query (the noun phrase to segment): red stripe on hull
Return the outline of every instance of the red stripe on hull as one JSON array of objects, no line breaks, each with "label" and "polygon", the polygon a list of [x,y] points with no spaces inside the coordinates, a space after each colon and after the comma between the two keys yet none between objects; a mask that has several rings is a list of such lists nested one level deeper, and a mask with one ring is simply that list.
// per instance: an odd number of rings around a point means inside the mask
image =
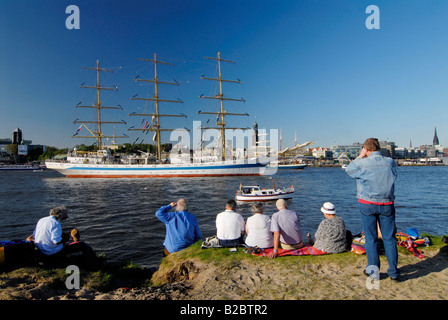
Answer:
[{"label": "red stripe on hull", "polygon": [[170,174],[171,175],[66,175],[66,177],[71,178],[159,178],[182,177],[186,177],[184,178],[193,177],[211,177],[234,176],[260,176],[263,174],[193,174],[189,175],[185,174],[178,174],[174,175]]}]

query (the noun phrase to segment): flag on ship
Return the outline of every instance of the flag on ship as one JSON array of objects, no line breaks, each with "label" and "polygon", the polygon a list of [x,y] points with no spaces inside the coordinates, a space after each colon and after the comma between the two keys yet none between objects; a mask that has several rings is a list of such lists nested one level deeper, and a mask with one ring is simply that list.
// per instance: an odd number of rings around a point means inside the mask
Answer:
[{"label": "flag on ship", "polygon": [[78,134],[80,131],[82,127],[82,124],[81,124],[74,135],[73,136],[79,135]]}]

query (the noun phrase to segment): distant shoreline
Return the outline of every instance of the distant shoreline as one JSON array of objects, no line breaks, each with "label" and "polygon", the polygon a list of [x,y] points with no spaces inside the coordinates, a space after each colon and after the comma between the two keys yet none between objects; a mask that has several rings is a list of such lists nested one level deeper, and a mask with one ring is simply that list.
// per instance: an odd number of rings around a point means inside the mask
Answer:
[{"label": "distant shoreline", "polygon": [[[411,165],[405,164],[397,164],[397,166],[402,167],[445,167],[448,165],[442,164],[409,164]],[[337,164],[321,164],[315,165],[310,164],[306,166],[309,167],[317,168],[322,167],[341,167],[341,165]],[[300,169],[298,170],[302,170],[304,169]],[[295,169],[290,169],[293,170]]]}]

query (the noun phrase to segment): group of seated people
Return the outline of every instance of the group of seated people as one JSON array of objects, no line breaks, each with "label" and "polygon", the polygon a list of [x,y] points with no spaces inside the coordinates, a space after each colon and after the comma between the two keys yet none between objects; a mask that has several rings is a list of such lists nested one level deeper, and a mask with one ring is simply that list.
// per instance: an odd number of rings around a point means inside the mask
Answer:
[{"label": "group of seated people", "polygon": [[[279,199],[276,203],[277,211],[270,217],[264,214],[262,203],[258,202],[253,203],[251,207],[253,215],[248,218],[246,223],[241,215],[235,212],[237,203],[233,200],[229,200],[224,211],[217,215],[216,221],[217,235],[220,245],[225,246],[232,246],[244,244],[250,247],[267,248],[274,248],[269,256],[272,258],[278,257],[278,249],[296,250],[304,247],[305,243],[302,233],[299,215],[295,211],[288,209],[285,199]],[[308,244],[313,246],[319,250],[328,253],[338,253],[346,251],[346,229],[345,224],[342,218],[336,215],[335,207],[332,203],[327,202],[322,205],[321,211],[324,215],[325,219],[321,222],[313,239],[309,233],[307,234]]]},{"label": "group of seated people", "polygon": [[[276,205],[278,211],[270,217],[264,214],[262,202],[254,202],[251,207],[253,214],[246,221],[236,210],[236,201],[231,199],[226,203],[225,210],[216,216],[216,236],[219,241],[219,246],[226,247],[234,247],[240,245],[262,248],[274,248],[269,255],[272,259],[277,257],[279,248],[294,250],[302,248],[305,244],[302,233],[300,219],[295,211],[288,209],[286,201],[282,199],[277,200]],[[162,207],[156,212],[156,216],[166,225],[166,235],[164,243],[165,249],[165,255],[184,249],[202,238],[201,232],[196,218],[188,211],[186,199],[180,199],[177,203],[173,202],[168,205]],[[347,245],[345,224],[342,218],[336,215],[335,207],[331,202],[325,202],[320,210],[324,215],[325,219],[321,222],[313,239],[308,232],[307,237],[307,244],[323,252],[330,253],[338,253],[346,251]],[[175,208],[175,212],[170,212],[171,208]]]},{"label": "group of seated people", "polygon": [[[216,220],[217,238],[221,247],[231,247],[242,245],[250,247],[269,248],[273,249],[269,256],[273,258],[277,257],[279,248],[294,250],[302,248],[305,244],[302,233],[299,216],[295,211],[288,209],[286,201],[282,199],[277,200],[276,205],[278,210],[270,217],[264,214],[263,205],[259,202],[253,203],[251,207],[253,214],[246,221],[236,210],[236,202],[232,199],[226,202],[225,210],[217,215]],[[97,257],[90,246],[81,240],[78,229],[73,229],[71,233],[72,242],[70,242],[70,235],[62,231],[61,222],[68,218],[66,206],[61,206],[50,209],[50,215],[39,220],[32,235],[28,236],[27,241],[33,242],[41,256],[53,261],[65,261],[76,258],[80,261],[89,261]],[[181,250],[202,239],[202,234],[195,216],[188,212],[187,199],[180,199],[162,207],[156,213],[156,217],[166,224],[166,235],[164,243],[165,255]],[[325,202],[320,210],[326,218],[321,222],[313,239],[309,233],[307,234],[308,244],[321,251],[328,253],[338,253],[346,251],[346,229],[343,219],[337,215],[333,203]],[[175,208],[175,212],[170,212],[171,208]]]}]

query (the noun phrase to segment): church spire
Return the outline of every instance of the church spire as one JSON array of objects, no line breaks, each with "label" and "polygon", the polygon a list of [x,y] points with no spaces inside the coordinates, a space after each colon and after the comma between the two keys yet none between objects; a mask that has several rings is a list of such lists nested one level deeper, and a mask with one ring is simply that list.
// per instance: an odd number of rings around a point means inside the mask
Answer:
[{"label": "church spire", "polygon": [[433,146],[438,145],[439,145],[439,140],[437,135],[436,126],[435,128],[433,142]]}]

